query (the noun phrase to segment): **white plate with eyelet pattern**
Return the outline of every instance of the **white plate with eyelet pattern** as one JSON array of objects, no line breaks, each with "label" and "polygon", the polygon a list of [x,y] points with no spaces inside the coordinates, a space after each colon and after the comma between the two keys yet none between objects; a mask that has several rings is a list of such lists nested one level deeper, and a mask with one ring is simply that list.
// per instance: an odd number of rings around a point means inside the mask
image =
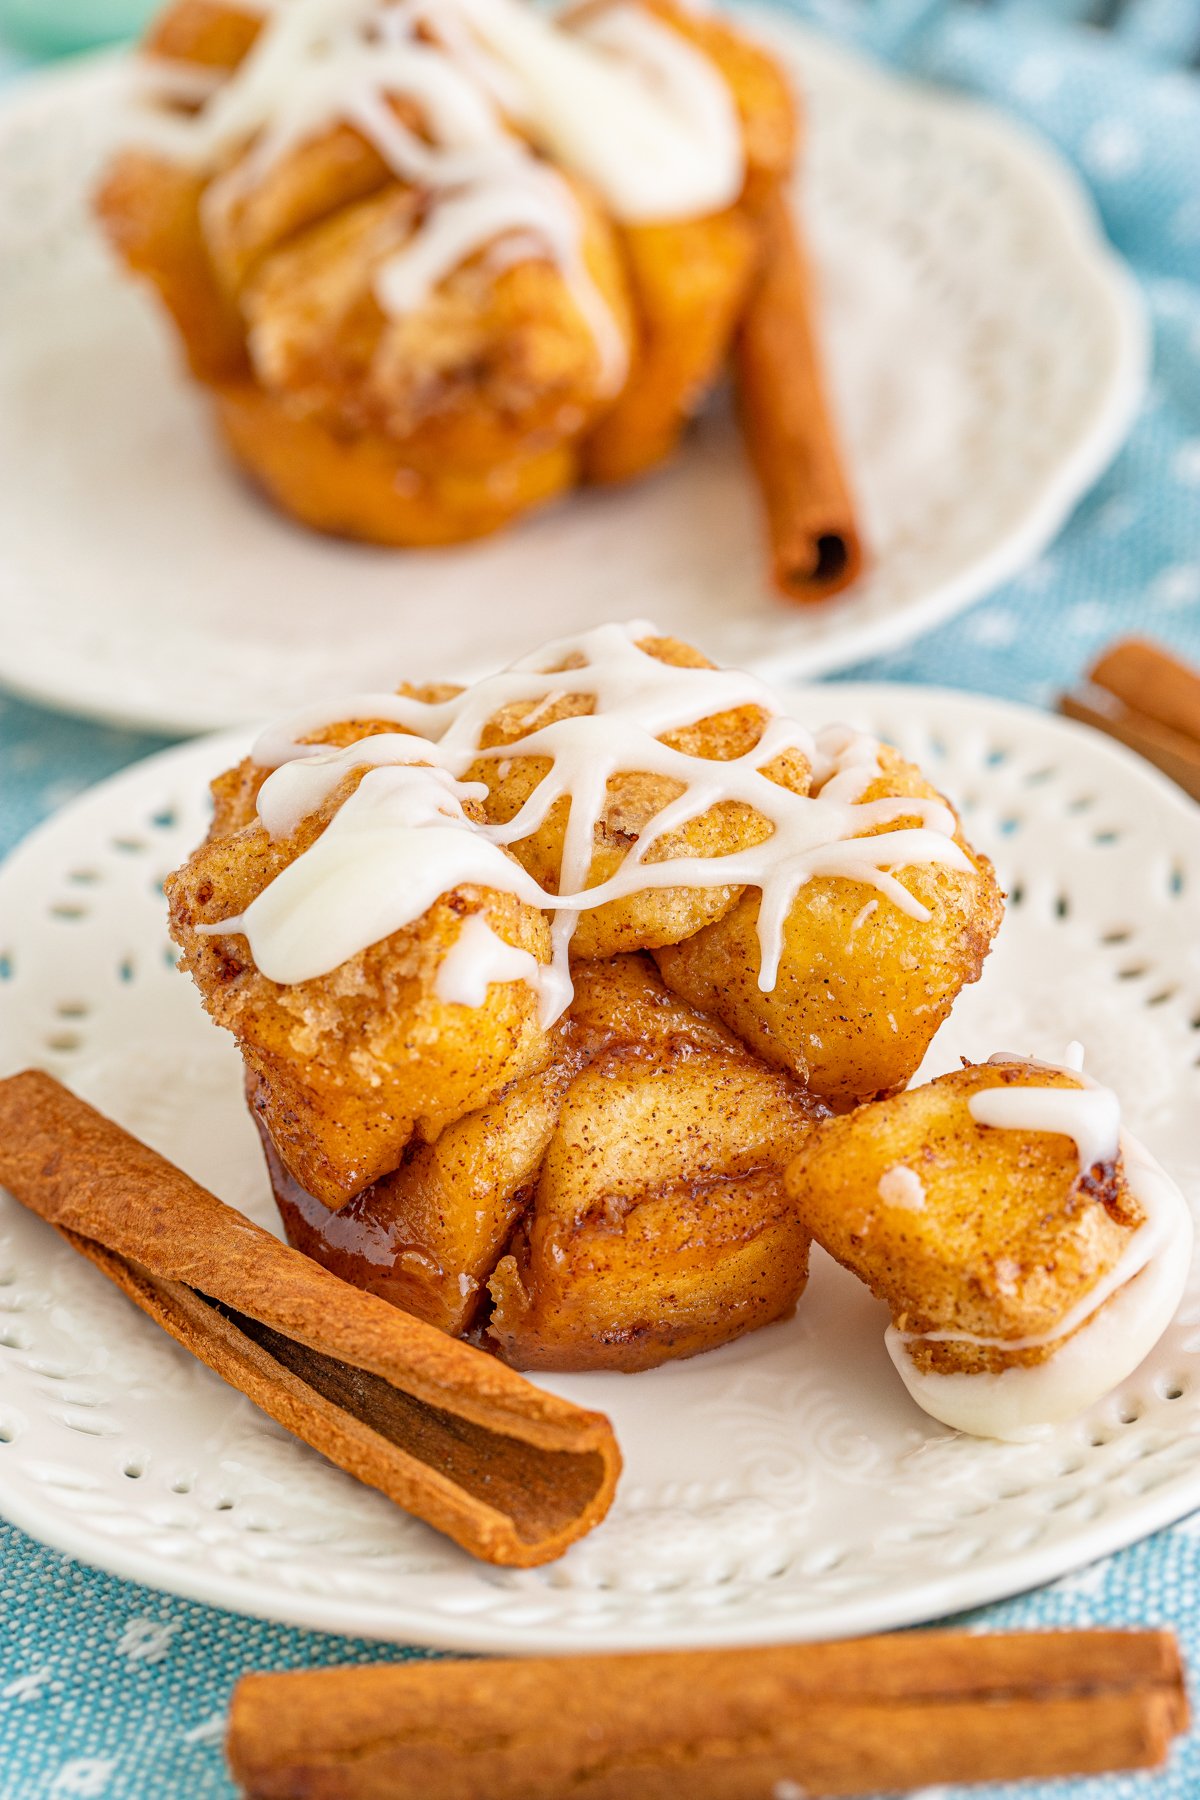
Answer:
[{"label": "white plate with eyelet pattern", "polygon": [[718,406],[672,467],[627,490],[580,495],[493,541],[451,552],[393,554],[318,539],[274,515],[241,484],[216,448],[203,396],[188,384],[150,298],[113,268],[87,215],[86,200],[116,132],[126,64],[113,58],[38,77],[0,111],[0,612],[0,680],[54,705],[146,726],[190,732],[274,714],[322,692],[370,688],[374,669],[402,664],[414,675],[495,668],[533,643],[590,626],[613,612],[647,614],[724,662],[798,676],[846,664],[918,634],[1012,574],[1039,552],[1121,442],[1143,387],[1146,336],[1130,280],[1100,239],[1081,189],[1048,151],[984,108],[901,83],[829,46],[779,14],[755,11],[751,22],[795,74],[810,117],[802,203],[820,279],[830,375],[875,565],[853,592],[819,608],[790,605],[769,593],[757,499],[729,412]]},{"label": "white plate with eyelet pattern", "polygon": [[[477,1650],[559,1650],[746,1642],[848,1634],[918,1622],[1052,1578],[1200,1506],[1200,1270],[1163,1341],[1143,1366],[1089,1415],[1036,1445],[1008,1445],[959,1437],[928,1421],[909,1401],[884,1351],[882,1309],[820,1254],[795,1319],[694,1360],[636,1376],[557,1377],[547,1386],[611,1413],[627,1464],[610,1519],[551,1568],[518,1574],[482,1567],[290,1438],[168,1339],[40,1222],[0,1194],[0,1513],[47,1542],[123,1576],[227,1607],[315,1627]],[[1083,1039],[1092,1071],[1121,1091],[1127,1119],[1200,1206],[1200,812],[1141,764],[1081,729],[996,701],[895,687],[828,687],[807,694],[796,709],[815,723],[843,716],[892,738],[963,806],[971,834],[995,859],[1011,900],[994,955],[930,1051],[927,1075],[1003,1047],[1060,1057],[1067,1038]],[[229,738],[196,742],[138,765],[69,806],[15,853],[0,876],[0,1074],[30,1063],[45,1065],[228,1200],[277,1229],[231,1041],[208,1021],[167,945],[159,883],[203,832],[206,782],[242,745]]]}]

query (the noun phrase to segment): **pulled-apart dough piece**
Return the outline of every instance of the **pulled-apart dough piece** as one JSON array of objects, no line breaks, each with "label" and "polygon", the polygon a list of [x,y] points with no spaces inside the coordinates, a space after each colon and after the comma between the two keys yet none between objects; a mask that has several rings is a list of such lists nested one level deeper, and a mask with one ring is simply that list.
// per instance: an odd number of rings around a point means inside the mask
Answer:
[{"label": "pulled-apart dough piece", "polygon": [[816,1127],[804,1140],[788,1173],[788,1190],[812,1236],[891,1307],[890,1354],[915,1400],[937,1419],[976,1434],[1015,1437],[1083,1410],[1131,1373],[1164,1330],[1180,1298],[1190,1259],[1191,1221],[1180,1193],[1135,1141],[1120,1133],[1117,1097],[1071,1071],[1023,1061],[998,1060],[957,1072]]}]

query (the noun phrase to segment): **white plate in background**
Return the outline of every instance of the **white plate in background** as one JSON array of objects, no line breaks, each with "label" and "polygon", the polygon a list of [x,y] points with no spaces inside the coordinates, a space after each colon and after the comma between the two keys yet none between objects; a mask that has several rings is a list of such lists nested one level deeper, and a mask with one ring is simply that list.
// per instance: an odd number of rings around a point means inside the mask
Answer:
[{"label": "white plate in background", "polygon": [[841,666],[916,635],[1001,582],[1039,552],[1121,443],[1143,387],[1146,333],[1130,279],[1100,237],[1082,189],[1055,156],[993,111],[897,80],[835,49],[780,14],[745,13],[795,74],[810,114],[802,206],[819,273],[829,365],[875,566],[853,592],[817,609],[781,601],[768,589],[758,500],[728,410],[718,406],[670,468],[629,489],[578,495],[488,543],[439,552],[384,552],[320,539],[278,517],[241,483],[214,443],[203,396],[180,374],[176,349],[151,297],[115,269],[87,215],[87,196],[117,131],[128,61],[108,57],[30,78],[0,110],[0,680],[38,700],[122,722],[185,733],[273,714],[319,692],[382,687],[407,676],[480,673],[533,643],[619,616],[644,616],[703,645],[716,660],[794,676]]}]

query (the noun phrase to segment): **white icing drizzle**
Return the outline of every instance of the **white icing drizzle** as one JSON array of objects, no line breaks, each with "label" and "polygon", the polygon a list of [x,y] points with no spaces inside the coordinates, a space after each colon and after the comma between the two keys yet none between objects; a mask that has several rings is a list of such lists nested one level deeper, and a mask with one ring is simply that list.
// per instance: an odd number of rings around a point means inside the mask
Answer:
[{"label": "white icing drizzle", "polygon": [[[510,891],[553,914],[554,1004],[560,1013],[570,1001],[569,944],[581,911],[652,888],[746,886],[759,888],[760,986],[768,992],[775,983],[787,916],[802,886],[820,875],[871,884],[914,919],[930,916],[891,871],[930,863],[968,872],[971,861],[953,839],[954,816],[941,801],[906,797],[863,801],[862,796],[879,767],[877,742],[839,726],[812,739],[761,680],[738,671],[668,666],[638,646],[658,633],[641,621],[600,627],[546,649],[442,702],[364,693],[306,711],[260,736],[252,760],[273,770],[259,794],[259,816],[272,834],[288,833],[327,802],[354,768],[369,770],[327,829],[242,915],[205,931],[244,930],[259,968],[273,980],[298,980],[325,973],[378,938],[417,919],[439,893],[466,882]],[[656,815],[610,880],[585,890],[610,778],[642,772],[676,781],[683,790]],[[729,800],[754,808],[771,828],[761,844],[722,856],[672,856],[647,864],[646,852],[684,824]],[[484,792],[460,780],[481,759],[504,764],[519,756],[543,758],[549,766],[515,817],[506,824],[474,825],[460,805]],[[760,708],[767,721],[755,748],[730,762],[688,755],[661,742],[661,735],[747,705]],[[570,805],[555,893],[543,892],[503,851],[537,830],[557,801]],[[762,773],[786,750],[806,757],[819,774],[820,792],[799,796]],[[398,726],[340,750],[298,741],[333,724],[358,718]],[[501,709],[519,704],[527,708],[517,740],[481,750],[485,729]],[[538,723],[567,694],[590,698],[594,711]],[[432,824],[441,836],[435,874],[426,864],[425,835]],[[860,834],[903,819],[920,822],[869,837]],[[329,849],[321,849],[349,808],[352,817]],[[487,847],[485,863],[472,856],[470,843]],[[454,808],[455,827],[445,828],[446,807]]]},{"label": "white icing drizzle", "polygon": [[[957,1331],[902,1332],[892,1325],[884,1334],[888,1351],[911,1396],[929,1415],[963,1432],[1018,1441],[1084,1411],[1132,1373],[1165,1331],[1180,1301],[1190,1266],[1194,1226],[1184,1195],[1146,1149],[1121,1126],[1118,1098],[1073,1066],[1060,1069],[1087,1084],[1083,1089],[1037,1088],[987,1089],[967,1102],[978,1122],[1004,1129],[1057,1132],[1075,1139],[1083,1174],[1097,1162],[1114,1161],[1119,1153],[1129,1189],[1144,1215],[1113,1267],[1047,1332],[1013,1338],[993,1338]],[[919,1370],[912,1361],[909,1347],[919,1339],[1016,1353],[1062,1342],[1046,1360],[1033,1365],[1016,1365],[997,1374]],[[994,1116],[982,1117],[973,1102],[994,1097],[1029,1100],[1028,1107],[984,1109]],[[989,1060],[1041,1069],[1058,1067],[1004,1054]],[[1084,1103],[1053,1112],[1041,1103],[1052,1098]],[[1083,1053],[1073,1044],[1067,1055],[1080,1062]]]},{"label": "white icing drizzle", "polygon": [[202,105],[209,100],[224,79],[223,71],[174,58],[137,56],[131,60],[131,91],[135,97],[149,104],[174,103],[185,107]]},{"label": "white icing drizzle", "polygon": [[481,914],[470,914],[464,920],[458,936],[440,965],[433,989],[441,1002],[477,1008],[484,1004],[490,984],[522,981],[540,991],[543,967],[529,951],[509,944],[501,939]]},{"label": "white icing drizzle", "polygon": [[[740,129],[728,86],[712,62],[677,32],[625,0],[562,24],[522,0],[293,0],[261,9],[263,24],[242,63],[215,88],[177,62],[145,56],[140,63],[141,88],[157,105],[144,108],[139,133],[159,151],[215,176],[204,197],[205,217],[210,226],[251,193],[283,157],[341,122],[360,132],[396,177],[419,188],[427,204],[413,234],[385,263],[375,282],[378,302],[393,317],[412,312],[456,267],[497,240],[531,241],[558,264],[597,346],[604,384],[615,392],[628,369],[624,337],[584,262],[582,214],[569,185],[512,126],[593,188],[617,221],[658,221],[698,216],[733,204],[745,178]],[[395,110],[397,100],[415,108],[422,130],[414,130]]]},{"label": "white icing drizzle", "polygon": [[[317,753],[277,766],[261,786],[256,803],[259,818],[272,839],[293,835],[305,818],[319,812],[346,779],[359,769],[416,765],[433,769],[438,763],[436,747],[417,735],[385,732],[359,740],[346,748],[311,747]],[[454,789],[459,800],[485,800],[488,791],[483,784],[463,784]],[[445,772],[438,769],[439,781]]]},{"label": "white icing drizzle", "polygon": [[878,909],[879,903],[877,897],[867,901],[856,915],[850,926],[850,936],[854,935]]},{"label": "white icing drizzle", "polygon": [[926,1207],[926,1196],[924,1187],[917,1173],[905,1164],[895,1164],[884,1171],[877,1184],[877,1192],[887,1206],[904,1210],[920,1211]]},{"label": "white icing drizzle", "polygon": [[1075,1143],[1082,1173],[1096,1164],[1110,1162],[1116,1158],[1120,1129],[1120,1105],[1117,1095],[1110,1089],[1091,1084],[1077,1088],[1022,1086],[988,1088],[970,1096],[967,1107],[976,1123],[987,1127],[1069,1136]]},{"label": "white icing drizzle", "polygon": [[[627,222],[657,222],[719,210],[737,200],[745,174],[740,130],[730,90],[708,59],[682,36],[631,0],[619,1],[581,14],[574,39],[560,35],[560,43],[571,43],[578,74],[545,96],[544,108],[554,105],[559,123],[552,137],[540,116],[533,125],[547,136],[562,163],[591,181],[615,218]],[[518,6],[525,21],[537,16],[527,5]],[[585,86],[589,95],[586,110],[581,111]]]},{"label": "white icing drizzle", "polygon": [[441,895],[466,884],[512,893],[536,906],[542,903],[541,892],[530,877],[466,817],[461,800],[478,796],[478,790],[456,782],[441,769],[401,764],[371,767],[313,844],[269,883],[240,916],[198,929],[208,934],[243,933],[257,967],[270,980],[289,985],[319,976],[421,917]]}]

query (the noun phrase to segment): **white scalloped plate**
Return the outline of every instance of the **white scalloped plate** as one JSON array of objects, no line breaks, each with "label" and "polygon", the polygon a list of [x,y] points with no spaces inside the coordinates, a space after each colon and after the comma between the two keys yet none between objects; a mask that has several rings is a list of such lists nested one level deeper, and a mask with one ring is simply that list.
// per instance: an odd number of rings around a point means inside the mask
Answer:
[{"label": "white scalloped plate", "polygon": [[611,614],[646,612],[725,662],[797,676],[845,664],[915,635],[1008,577],[1039,552],[1121,442],[1143,387],[1146,336],[1131,281],[1098,236],[1083,190],[1047,150],[983,108],[900,83],[834,49],[778,14],[751,15],[807,91],[811,119],[804,205],[822,284],[830,370],[876,566],[850,595],[817,609],[792,606],[768,592],[756,499],[730,417],[718,408],[673,467],[629,490],[579,496],[491,543],[443,553],[385,553],[314,538],[278,518],[242,486],[215,448],[202,397],[178,374],[175,351],[148,298],[113,269],[87,217],[85,199],[116,129],[125,64],[110,58],[36,78],[0,111],[0,492],[0,678],[28,694],[74,710],[168,730],[194,731],[276,713],[319,691],[371,687],[378,666],[472,674],[508,661],[529,643],[586,627]]},{"label": "white scalloped plate", "polygon": [[[1174,1326],[1141,1369],[1083,1420],[1032,1446],[970,1441],[930,1423],[909,1401],[884,1351],[881,1308],[822,1256],[795,1319],[683,1364],[639,1375],[560,1377],[547,1385],[612,1415],[627,1463],[611,1518],[552,1568],[520,1574],[483,1568],[291,1439],[170,1341],[35,1218],[0,1196],[0,1512],[40,1538],[117,1574],[231,1608],[316,1627],[478,1650],[614,1648],[831,1636],[913,1623],[1046,1581],[1200,1506],[1200,1269]],[[967,810],[971,832],[995,857],[1012,898],[996,952],[931,1051],[928,1074],[1000,1047],[1057,1055],[1071,1035],[1087,1043],[1091,1069],[1121,1089],[1128,1119],[1200,1204],[1200,964],[1195,947],[1200,875],[1200,814],[1143,766],[1080,729],[999,702],[907,688],[815,689],[803,706],[815,721],[844,715],[883,732],[924,763]],[[0,1070],[41,1062],[262,1223],[276,1224],[230,1041],[204,1018],[190,983],[172,970],[157,882],[204,829],[206,779],[233,754],[229,738],[200,742],[139,764],[67,808],[15,853],[0,878]]]}]

